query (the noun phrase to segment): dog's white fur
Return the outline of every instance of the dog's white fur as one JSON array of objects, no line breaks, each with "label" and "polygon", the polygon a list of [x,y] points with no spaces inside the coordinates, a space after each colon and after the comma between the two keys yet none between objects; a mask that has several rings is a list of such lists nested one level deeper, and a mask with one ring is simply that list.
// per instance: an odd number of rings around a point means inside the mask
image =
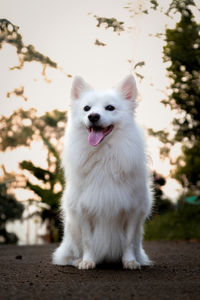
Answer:
[{"label": "dog's white fur", "polygon": [[[72,265],[82,269],[89,269],[93,268],[102,261],[122,261],[124,268],[135,269],[151,263],[142,246],[143,224],[151,210],[152,202],[143,136],[140,129],[135,121],[134,114],[137,93],[136,84],[133,76],[129,75],[117,88],[103,92],[96,92],[80,77],[75,78],[72,87],[72,94],[68,114],[68,122],[65,137],[65,142],[63,156],[63,163],[66,179],[66,187],[63,194],[61,207],[64,221],[64,234],[62,242],[53,255],[53,263],[60,265]],[[102,142],[95,147],[91,146],[88,141],[88,128],[91,124],[87,116],[92,113],[98,113],[100,117],[99,125],[105,128],[110,125],[114,126],[112,132],[108,134]],[[116,109],[112,111],[105,110],[106,105],[113,105]],[[86,105],[91,107],[90,111],[83,111]]]}]

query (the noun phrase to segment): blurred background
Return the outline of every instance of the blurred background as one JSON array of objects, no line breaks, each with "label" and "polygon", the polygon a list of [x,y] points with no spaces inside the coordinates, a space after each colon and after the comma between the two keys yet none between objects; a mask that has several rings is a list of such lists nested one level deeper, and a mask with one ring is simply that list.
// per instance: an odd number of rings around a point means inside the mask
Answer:
[{"label": "blurred background", "polygon": [[63,134],[66,121],[66,109],[73,77],[77,74],[83,76],[85,80],[97,89],[110,88],[131,72],[135,75],[139,90],[137,118],[147,134],[149,163],[153,174],[153,183],[155,202],[152,214],[145,224],[145,240],[200,240],[200,18],[200,4],[198,0],[137,0],[131,1],[117,0],[103,1],[93,0],[50,0],[19,1],[0,0],[0,183],[0,243],[39,244],[59,241],[62,234],[62,227],[59,220],[59,203],[64,185],[63,171],[60,166],[60,156],[63,145]]}]

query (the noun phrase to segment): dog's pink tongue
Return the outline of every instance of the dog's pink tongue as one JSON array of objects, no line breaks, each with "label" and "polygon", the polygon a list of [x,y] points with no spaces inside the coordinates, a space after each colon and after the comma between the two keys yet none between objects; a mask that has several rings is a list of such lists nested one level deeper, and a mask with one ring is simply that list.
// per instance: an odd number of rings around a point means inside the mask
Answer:
[{"label": "dog's pink tongue", "polygon": [[101,141],[103,139],[105,135],[103,131],[102,129],[102,131],[98,130],[99,131],[94,131],[92,128],[88,138],[89,143],[93,146],[97,146]]}]

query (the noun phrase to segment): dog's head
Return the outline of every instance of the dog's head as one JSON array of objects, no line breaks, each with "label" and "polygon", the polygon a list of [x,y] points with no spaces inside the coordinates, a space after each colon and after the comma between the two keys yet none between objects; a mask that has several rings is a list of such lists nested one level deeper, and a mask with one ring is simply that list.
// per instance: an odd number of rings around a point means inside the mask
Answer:
[{"label": "dog's head", "polygon": [[80,77],[75,77],[72,87],[71,96],[71,112],[73,120],[77,125],[85,128],[88,132],[88,141],[93,146],[97,146],[106,137],[111,135],[116,130],[129,125],[133,118],[133,110],[135,109],[136,105],[137,90],[134,76],[130,75],[121,82],[117,88],[100,92],[95,91]]}]

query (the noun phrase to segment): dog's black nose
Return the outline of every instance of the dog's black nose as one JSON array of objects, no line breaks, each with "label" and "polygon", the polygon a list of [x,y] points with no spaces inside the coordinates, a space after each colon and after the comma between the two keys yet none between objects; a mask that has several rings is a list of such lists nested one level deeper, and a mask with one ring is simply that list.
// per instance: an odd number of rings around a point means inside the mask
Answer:
[{"label": "dog's black nose", "polygon": [[96,122],[100,119],[100,115],[96,113],[93,113],[89,115],[88,118],[91,123],[95,123]]}]

